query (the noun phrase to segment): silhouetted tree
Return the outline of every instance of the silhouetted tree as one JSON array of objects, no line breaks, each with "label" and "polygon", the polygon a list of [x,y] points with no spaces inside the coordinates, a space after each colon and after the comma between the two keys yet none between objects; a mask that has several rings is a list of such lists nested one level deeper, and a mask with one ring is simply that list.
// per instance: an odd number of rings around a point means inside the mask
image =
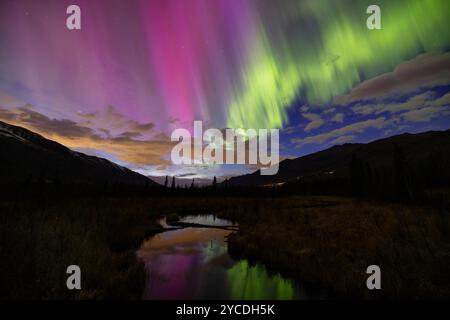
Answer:
[{"label": "silhouetted tree", "polygon": [[376,196],[380,196],[380,187],[382,184],[381,178],[379,172],[377,168],[374,168],[373,171],[372,179],[373,181],[373,192],[374,192]]},{"label": "silhouetted tree", "polygon": [[166,189],[168,186],[168,177],[166,174],[164,186]]},{"label": "silhouetted tree", "polygon": [[61,179],[60,179],[58,174],[56,175],[55,176],[53,180],[53,183],[56,188],[59,188],[61,185]]},{"label": "silhouetted tree", "polygon": [[425,159],[426,163],[424,170],[426,172],[421,173],[426,175],[426,178],[424,179],[428,185],[439,185],[442,180],[440,173],[442,173],[441,167],[442,151],[440,150],[433,150],[428,156],[426,160]]},{"label": "silhouetted tree", "polygon": [[365,191],[366,195],[370,195],[372,194],[374,189],[375,189],[374,185],[372,168],[371,167],[370,163],[365,163],[364,170],[364,182],[365,186],[364,187],[364,193]]},{"label": "silhouetted tree", "polygon": [[353,152],[352,157],[350,164],[350,174],[351,186],[353,195],[359,196],[363,194],[362,193],[364,182],[364,173],[363,164],[362,160],[358,159],[355,153],[354,154]]},{"label": "silhouetted tree", "polygon": [[175,176],[173,176],[172,180],[171,189],[175,189]]},{"label": "silhouetted tree", "polygon": [[193,189],[194,189],[194,180],[193,178],[191,184],[190,188]]},{"label": "silhouetted tree", "polygon": [[26,188],[27,187],[31,184],[33,176],[31,175],[33,174],[29,174],[24,181],[23,186],[24,187]]},{"label": "silhouetted tree", "polygon": [[213,189],[216,189],[216,183],[217,185],[216,176],[214,176],[213,183]]},{"label": "silhouetted tree", "polygon": [[409,183],[406,170],[406,161],[404,153],[400,146],[396,143],[394,143],[394,170],[395,182],[396,194],[399,199],[411,199],[412,197]]}]

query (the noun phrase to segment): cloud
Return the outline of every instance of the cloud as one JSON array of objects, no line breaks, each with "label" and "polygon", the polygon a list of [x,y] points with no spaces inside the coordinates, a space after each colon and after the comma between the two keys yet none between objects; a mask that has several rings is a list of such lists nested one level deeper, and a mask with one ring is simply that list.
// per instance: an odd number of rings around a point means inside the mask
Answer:
[{"label": "cloud", "polygon": [[189,173],[185,173],[177,174],[176,177],[179,178],[194,177],[198,174],[196,173],[191,172]]},{"label": "cloud", "polygon": [[142,137],[142,134],[139,132],[135,132],[127,131],[122,133],[118,136],[121,138],[129,138],[131,139],[138,138]]},{"label": "cloud", "polygon": [[438,115],[440,110],[438,107],[428,107],[417,110],[410,111],[404,114],[404,118],[409,121],[418,122],[426,122],[430,120]]},{"label": "cloud", "polygon": [[[124,116],[120,113],[112,106],[108,106],[105,111],[84,114],[79,112],[78,115],[82,120],[80,121],[83,125],[96,128],[100,130],[100,128],[107,128],[110,132],[123,134],[124,133],[138,133],[142,136],[148,136],[154,133],[153,130],[155,127],[154,123],[149,122],[143,123],[134,120]],[[137,134],[134,135],[137,137]]]},{"label": "cloud", "polygon": [[443,106],[449,106],[450,104],[450,92],[448,93],[447,93],[438,99],[434,102],[436,105]]},{"label": "cloud", "polygon": [[298,131],[299,130],[298,126],[289,126],[285,128],[282,128],[282,132],[288,134],[292,134]]},{"label": "cloud", "polygon": [[300,112],[304,113],[308,112],[309,108],[309,106],[307,105],[302,105],[304,106],[300,107]]},{"label": "cloud", "polygon": [[388,125],[392,122],[384,117],[378,117],[380,118],[366,120],[364,121],[354,123],[319,135],[310,136],[303,138],[294,138],[290,140],[297,148],[303,146],[307,144],[318,144],[323,143],[332,139],[351,134],[360,133],[364,131],[369,128],[375,128],[380,129]]},{"label": "cloud", "polygon": [[448,93],[433,101],[427,100],[422,108],[416,108],[412,110],[402,114],[403,118],[408,121],[417,122],[427,122],[436,117],[445,116],[450,115],[450,93]]},{"label": "cloud", "polygon": [[352,141],[356,138],[355,137],[354,135],[344,135],[346,136],[341,136],[331,141],[330,142],[331,145],[339,145],[347,143]]},{"label": "cloud", "polygon": [[[77,150],[99,150],[113,155],[117,159],[132,165],[166,165],[171,162],[167,158],[173,146],[169,136],[162,133],[157,134],[152,139],[138,140],[135,138],[141,138],[141,133],[136,131],[126,131],[114,136],[112,136],[109,130],[103,129],[103,135],[99,134],[96,129],[86,126],[86,122],[78,123],[72,120],[64,119],[54,119],[50,118],[45,115],[34,110],[32,106],[26,104],[26,106],[9,109],[0,108],[0,119],[12,124],[25,127],[46,137],[56,141],[70,148]],[[122,116],[112,115],[122,123],[128,122],[128,127],[139,128],[139,124]],[[85,115],[84,119],[88,118],[93,119],[97,115],[92,114]],[[141,128],[145,130],[151,130],[152,126],[149,124]]]},{"label": "cloud", "polygon": [[78,137],[95,136],[95,134],[91,128],[78,125],[76,122],[66,119],[51,119],[44,115],[34,110],[30,104],[23,106],[7,110],[3,109],[0,116],[7,121],[13,121],[23,126],[37,129],[48,134],[51,133],[56,133],[60,136],[65,137]]},{"label": "cloud", "polygon": [[0,119],[7,122],[12,120],[15,119],[16,115],[12,113],[11,112],[10,110],[6,109],[0,108]]},{"label": "cloud", "polygon": [[351,108],[353,112],[359,115],[369,115],[374,113],[376,108],[371,104],[357,104]]},{"label": "cloud", "polygon": [[413,96],[404,102],[381,104],[383,103],[375,104],[370,104],[366,105],[358,104],[352,107],[352,111],[360,115],[381,114],[387,112],[393,114],[399,114],[405,121],[420,122],[426,122],[441,115],[448,115],[450,102],[450,92],[438,98],[436,98],[435,92],[428,91],[423,93]]},{"label": "cloud", "polygon": [[404,102],[380,103],[371,103],[367,104],[364,102],[359,103],[352,107],[352,111],[360,115],[379,114],[386,112],[393,113],[397,113],[412,110],[424,106],[428,103],[434,99],[434,92],[428,91],[423,93],[413,96]]},{"label": "cloud", "polygon": [[400,132],[410,127],[409,125],[398,125],[396,126],[388,129],[383,132],[383,133],[385,136]]},{"label": "cloud", "polygon": [[1,91],[0,92],[0,104],[7,107],[14,107],[19,106],[25,104],[14,97],[7,94]]},{"label": "cloud", "polygon": [[310,121],[304,129],[305,132],[309,132],[320,127],[324,124],[324,122],[320,115],[311,113],[306,113],[302,114],[302,116]]},{"label": "cloud", "polygon": [[330,107],[332,108],[325,109],[324,112],[326,114],[333,113],[337,110],[336,109],[335,107]]},{"label": "cloud", "polygon": [[358,101],[384,97],[392,95],[399,95],[417,90],[419,88],[429,88],[440,85],[445,85],[450,83],[450,53],[436,54],[427,53],[417,56],[416,58],[401,64],[392,72],[384,74],[366,81],[355,87],[349,94],[335,98],[335,104],[349,104]]},{"label": "cloud", "polygon": [[331,119],[333,122],[342,123],[344,122],[344,114],[342,113],[337,113],[337,115],[336,113],[332,119]]}]

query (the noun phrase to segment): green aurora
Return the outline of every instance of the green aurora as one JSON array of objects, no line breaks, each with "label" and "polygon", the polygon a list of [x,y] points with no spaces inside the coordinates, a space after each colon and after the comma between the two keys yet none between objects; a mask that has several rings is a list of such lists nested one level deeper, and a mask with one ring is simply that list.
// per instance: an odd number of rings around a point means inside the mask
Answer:
[{"label": "green aurora", "polygon": [[310,104],[319,105],[328,103],[336,96],[344,94],[362,81],[393,70],[400,63],[411,59],[424,52],[442,52],[450,46],[450,3],[446,0],[416,0],[376,1],[381,9],[382,30],[369,30],[366,26],[367,14],[366,9],[374,1],[347,1],[315,0],[288,2],[275,9],[281,11],[277,20],[269,20],[272,4],[264,3],[261,9],[259,28],[248,53],[250,62],[241,74],[242,85],[235,91],[229,106],[228,127],[261,128],[280,128],[287,123],[287,109],[300,97]]}]

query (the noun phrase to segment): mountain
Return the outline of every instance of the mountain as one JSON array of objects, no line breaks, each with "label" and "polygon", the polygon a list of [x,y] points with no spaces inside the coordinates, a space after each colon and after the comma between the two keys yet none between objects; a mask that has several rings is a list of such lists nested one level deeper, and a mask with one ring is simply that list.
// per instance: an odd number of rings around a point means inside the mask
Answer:
[{"label": "mountain", "polygon": [[49,140],[38,134],[24,128],[8,124],[0,121],[0,184],[6,185],[37,182],[69,184],[117,184],[130,185],[157,186],[158,184],[144,176],[126,168],[118,165],[108,160],[74,151],[54,141]]},{"label": "mountain", "polygon": [[350,175],[350,165],[353,155],[373,170],[392,173],[394,154],[394,146],[397,145],[404,157],[410,171],[423,175],[430,174],[422,171],[426,168],[443,178],[450,178],[450,130],[445,131],[432,131],[415,134],[407,133],[378,140],[365,144],[347,144],[335,146],[325,150],[305,156],[293,159],[287,159],[279,163],[279,170],[276,175],[268,176],[262,176],[259,171],[245,175],[231,178],[228,183],[229,186],[257,186],[282,184],[300,179],[312,181],[338,179],[348,179]]}]

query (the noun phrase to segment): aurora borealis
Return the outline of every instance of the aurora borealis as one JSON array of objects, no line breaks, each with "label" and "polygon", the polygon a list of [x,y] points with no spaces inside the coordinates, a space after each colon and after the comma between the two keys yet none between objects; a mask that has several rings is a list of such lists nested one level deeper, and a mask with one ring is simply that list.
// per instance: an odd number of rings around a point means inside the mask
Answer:
[{"label": "aurora borealis", "polygon": [[[194,120],[202,120],[216,128],[281,128],[285,157],[308,153],[330,144],[374,139],[403,130],[446,129],[449,123],[450,47],[450,6],[448,0],[399,0],[393,1],[307,0],[285,1],[255,0],[138,0],[134,1],[100,0],[59,1],[55,0],[0,0],[0,119],[30,128],[75,149],[102,156],[148,174],[163,175],[171,172],[203,176],[234,173],[222,167],[205,169],[194,168],[172,169],[167,158],[171,145],[167,138],[173,128],[192,125]],[[82,12],[82,30],[67,30],[65,9],[71,4],[79,5]],[[382,30],[368,30],[366,8],[371,4],[379,4],[382,14]],[[403,81],[395,81],[404,73]]]}]

